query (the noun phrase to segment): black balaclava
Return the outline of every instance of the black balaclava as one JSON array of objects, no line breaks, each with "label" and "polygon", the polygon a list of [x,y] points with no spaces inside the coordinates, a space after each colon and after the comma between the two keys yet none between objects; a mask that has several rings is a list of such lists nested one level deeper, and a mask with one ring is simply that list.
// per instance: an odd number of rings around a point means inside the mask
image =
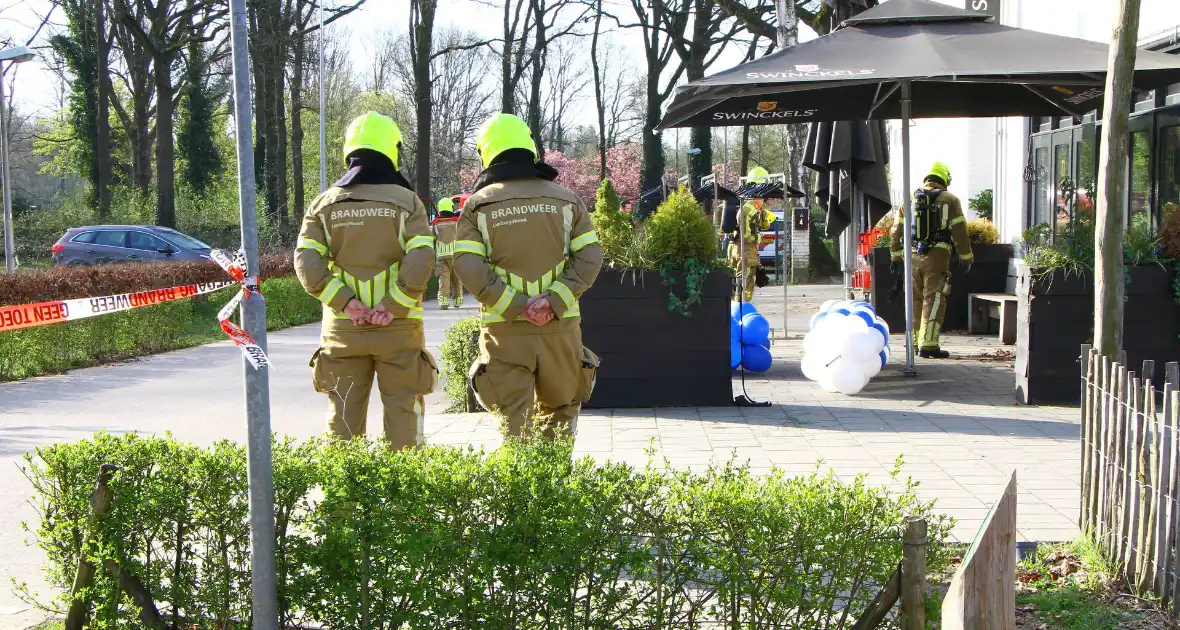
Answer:
[{"label": "black balaclava", "polygon": [[536,161],[534,154],[526,149],[510,149],[497,155],[477,179],[474,186],[474,192],[488,185],[499,182],[516,179],[537,178],[552,181],[558,176],[558,172],[551,166],[543,162]]},{"label": "black balaclava", "polygon": [[368,149],[359,149],[349,154],[348,158],[348,169],[341,178],[333,184],[338,187],[347,187],[366,184],[381,185],[397,185],[413,191],[412,186],[394,165],[389,157],[379,152]]}]

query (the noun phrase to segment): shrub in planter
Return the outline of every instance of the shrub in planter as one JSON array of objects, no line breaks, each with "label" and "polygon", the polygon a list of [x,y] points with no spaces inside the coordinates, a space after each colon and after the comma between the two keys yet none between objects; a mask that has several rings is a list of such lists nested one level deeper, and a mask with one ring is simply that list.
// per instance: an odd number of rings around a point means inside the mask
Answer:
[{"label": "shrub in planter", "polygon": [[[756,477],[745,467],[725,463],[698,472],[661,470],[573,457],[570,442],[512,442],[493,453],[444,446],[394,452],[377,442],[361,440],[273,444],[279,602],[282,627],[539,629],[544,628],[696,628],[705,620],[718,627],[845,628],[863,612],[900,560],[899,528],[907,514],[926,516],[935,560],[951,524],[916,497],[912,481],[896,491],[816,473],[790,478],[777,471]],[[44,447],[27,456],[24,467],[41,520],[34,524],[38,545],[47,552],[46,580],[68,590],[80,552],[100,569],[88,595],[94,604],[91,628],[137,627],[138,608],[120,594],[105,567],[110,561],[141,580],[157,611],[175,627],[236,627],[248,623],[250,608],[247,491],[244,448],[228,442],[201,449],[165,437],[98,434],[93,440]],[[118,465],[109,482],[116,499],[99,527],[91,528],[89,500],[98,468],[104,464]],[[96,539],[84,548],[81,541],[92,531]]]},{"label": "shrub in planter", "polygon": [[730,270],[715,268],[717,245],[712,223],[688,190],[682,188],[672,194],[644,224],[629,232],[605,209],[594,213],[595,231],[618,234],[619,248],[604,248],[607,264],[592,287],[582,296],[583,337],[585,345],[603,358],[590,407],[632,407],[690,405],[722,405],[732,403],[728,318],[731,281]]}]

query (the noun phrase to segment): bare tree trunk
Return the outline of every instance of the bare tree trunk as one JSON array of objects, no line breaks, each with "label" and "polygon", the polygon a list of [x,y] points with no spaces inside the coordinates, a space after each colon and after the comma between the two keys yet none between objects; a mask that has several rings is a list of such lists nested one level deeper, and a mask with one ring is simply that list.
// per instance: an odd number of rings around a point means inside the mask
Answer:
[{"label": "bare tree trunk", "polygon": [[750,128],[748,125],[742,127],[742,134],[740,156],[740,167],[738,177],[744,176],[749,172],[750,150]]},{"label": "bare tree trunk", "polygon": [[1124,248],[1126,187],[1129,135],[1128,126],[1139,23],[1140,0],[1120,0],[1118,18],[1113,32],[1105,94],[1098,187],[1098,206],[1096,212],[1095,265],[1095,299],[1094,346],[1104,356],[1116,356],[1122,345],[1124,294]]},{"label": "bare tree trunk", "polygon": [[545,66],[546,33],[544,19],[546,10],[545,5],[545,0],[530,0],[530,9],[534,12],[535,30],[533,47],[531,53],[531,64],[530,99],[528,105],[527,117],[528,126],[532,130],[537,149],[537,160],[543,160],[545,149],[543,143],[541,87]]},{"label": "bare tree trunk", "polygon": [[417,167],[415,177],[416,193],[421,197],[429,197],[431,193],[431,175],[430,162],[432,117],[431,83],[431,59],[433,30],[437,0],[413,0],[411,11],[411,29],[414,40],[412,44],[414,55],[415,96],[417,119]]},{"label": "bare tree trunk", "polygon": [[155,56],[156,112],[156,135],[155,150],[157,178],[156,221],[157,225],[176,228],[175,204],[175,158],[174,135],[174,91],[171,74],[172,53]]},{"label": "bare tree trunk", "polygon": [[95,149],[98,157],[97,164],[97,180],[95,184],[99,218],[105,220],[110,216],[112,199],[112,165],[110,145],[111,128],[109,118],[110,96],[108,76],[109,72],[110,39],[105,12],[105,0],[95,0],[97,62],[96,66],[97,110]]},{"label": "bare tree trunk", "polygon": [[600,181],[607,178],[607,157],[605,107],[603,91],[603,77],[599,62],[598,45],[600,35],[603,4],[603,0],[597,0],[595,8],[595,18],[591,49],[591,61],[593,74],[598,130],[599,176]]},{"label": "bare tree trunk", "polygon": [[[305,207],[305,200],[303,158],[303,150],[304,132],[302,122],[302,91],[304,79],[304,66],[307,37],[301,33],[296,33],[294,37],[292,74],[290,90],[291,122],[291,144],[293,215],[297,218]],[[297,6],[297,15],[302,15],[304,2],[300,1]]]},{"label": "bare tree trunk", "polygon": [[501,57],[502,89],[501,100],[501,111],[505,113],[514,113],[515,106],[514,83],[512,76],[513,70],[512,66],[513,42],[513,35],[510,21],[512,0],[503,0],[504,4],[503,33],[505,37]]}]

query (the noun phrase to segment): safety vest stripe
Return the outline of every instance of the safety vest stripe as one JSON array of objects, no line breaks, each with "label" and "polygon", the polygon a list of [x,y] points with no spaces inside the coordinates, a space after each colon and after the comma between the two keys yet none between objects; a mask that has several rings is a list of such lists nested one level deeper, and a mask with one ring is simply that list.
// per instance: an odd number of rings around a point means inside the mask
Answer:
[{"label": "safety vest stripe", "polygon": [[373,289],[373,296],[371,309],[382,301],[387,293],[388,283],[388,271],[383,271],[378,274],[372,279]]},{"label": "safety vest stripe", "polygon": [[328,305],[336,295],[345,285],[339,278],[333,277],[327,284],[318,297],[321,302]]},{"label": "safety vest stripe", "polygon": [[468,253],[478,255],[486,258],[487,254],[487,247],[482,243],[466,240],[462,240],[454,242],[454,253]]},{"label": "safety vest stripe", "polygon": [[570,251],[571,247],[570,237],[572,232],[573,224],[573,212],[571,204],[567,204],[562,208],[563,218],[563,230],[564,236],[563,251],[563,255],[568,255]]},{"label": "safety vest stripe", "polygon": [[504,311],[505,311],[515,298],[517,291],[511,287],[507,286],[496,304],[489,309],[489,312],[498,316],[502,316]]},{"label": "safety vest stripe", "polygon": [[575,252],[579,251],[589,245],[598,242],[598,237],[594,231],[589,231],[573,239],[570,244],[571,251]]},{"label": "safety vest stripe", "polygon": [[402,291],[396,282],[392,282],[389,287],[390,291],[390,297],[399,304],[409,309],[417,308],[417,302]]},{"label": "safety vest stripe", "polygon": [[485,247],[483,256],[490,257],[492,249],[492,246],[487,223],[487,216],[482,212],[478,212],[476,215],[477,225]]},{"label": "safety vest stripe", "polygon": [[960,262],[967,263],[973,262],[974,257],[973,253],[961,254],[959,255]]},{"label": "safety vest stripe", "polygon": [[523,278],[514,274],[509,274],[509,279],[512,286],[516,291],[521,292],[525,291],[525,282]]},{"label": "safety vest stripe", "polygon": [[947,242],[939,242],[934,244],[934,248],[936,248],[947,249],[947,250],[951,249],[951,244]]},{"label": "safety vest stripe", "polygon": [[536,281],[531,281],[526,283],[526,294],[530,297],[535,297],[541,294],[540,283]]},{"label": "safety vest stripe", "polygon": [[[348,319],[348,315],[344,313],[338,313],[334,311],[326,305],[323,306],[323,316],[326,318],[343,320]],[[420,307],[415,307],[410,309],[409,313],[401,319],[424,319],[424,310]]]},{"label": "safety vest stripe", "polygon": [[557,281],[550,285],[549,290],[555,293],[561,298],[565,305],[567,311],[578,309],[578,302],[572,292],[564,283]]},{"label": "safety vest stripe", "polygon": [[407,246],[407,242],[405,237],[406,233],[406,221],[407,213],[399,212],[398,215],[398,234],[399,244],[403,252],[408,252]]},{"label": "safety vest stripe", "polygon": [[419,235],[411,238],[408,242],[404,250],[404,251],[408,252],[418,248],[427,247],[433,248],[435,243],[434,237],[427,235]]},{"label": "safety vest stripe", "polygon": [[967,222],[964,216],[959,216],[950,220],[947,224],[948,229],[956,225]]},{"label": "safety vest stripe", "polygon": [[452,256],[455,252],[455,242],[447,243],[436,241],[435,248],[438,257]]},{"label": "safety vest stripe", "polygon": [[328,256],[328,249],[324,244],[309,238],[299,238],[296,249],[306,249],[314,251],[318,253],[322,256]]}]

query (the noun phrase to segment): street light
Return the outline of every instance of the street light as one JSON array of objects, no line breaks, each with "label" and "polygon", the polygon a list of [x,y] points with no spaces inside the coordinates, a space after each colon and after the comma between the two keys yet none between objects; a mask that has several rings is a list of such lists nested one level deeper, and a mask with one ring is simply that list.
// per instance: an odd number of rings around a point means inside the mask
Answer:
[{"label": "street light", "polygon": [[4,242],[6,270],[9,274],[14,273],[16,268],[14,239],[12,219],[8,149],[7,118],[5,114],[5,100],[3,88],[4,60],[13,63],[22,63],[32,60],[36,55],[28,46],[17,46],[0,51],[0,163],[2,163],[3,224],[5,236]]}]

